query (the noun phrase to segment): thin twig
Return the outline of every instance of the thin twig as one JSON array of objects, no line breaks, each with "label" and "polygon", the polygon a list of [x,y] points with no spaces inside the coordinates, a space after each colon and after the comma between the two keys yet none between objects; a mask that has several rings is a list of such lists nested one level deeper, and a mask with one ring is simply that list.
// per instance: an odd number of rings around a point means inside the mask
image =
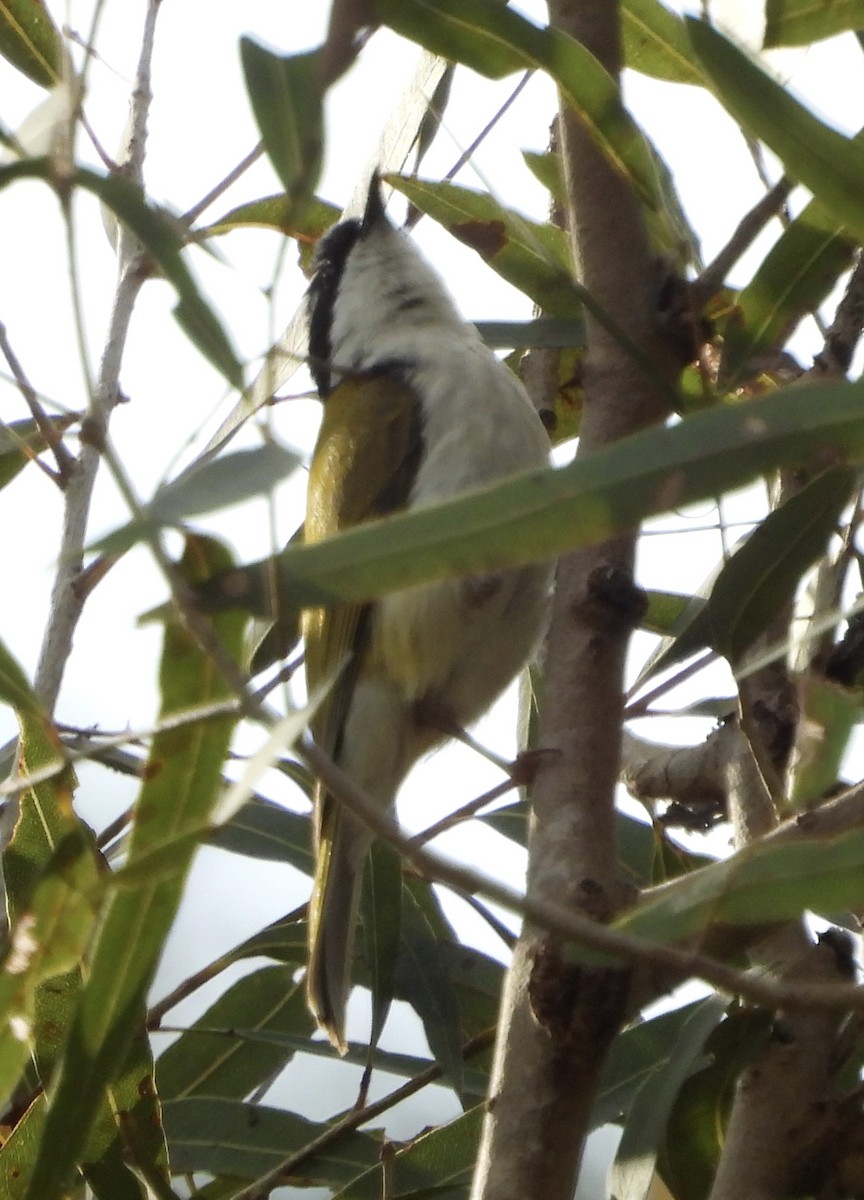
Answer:
[{"label": "thin twig", "polygon": [[0,321],[0,348],[9,366],[19,390],[29,409],[36,425],[53,455],[57,466],[56,475],[35,458],[38,464],[48,475],[62,486],[74,466],[74,457],[67,448],[50,418],[41,405],[36,391],[30,382],[9,341],[6,325]]},{"label": "thin twig", "polygon": [[146,731],[130,731],[111,737],[100,737],[98,743],[84,748],[67,750],[63,757],[34,771],[0,782],[0,796],[9,795],[29,789],[59,774],[67,766],[83,760],[97,759],[111,748],[148,739],[163,731],[181,728],[204,720],[227,715],[236,715],[240,709],[240,702],[235,696],[164,717]]},{"label": "thin twig", "polygon": [[714,650],[707,650],[704,654],[655,687],[654,689],[630,704],[625,708],[624,717],[628,720],[646,715],[648,709],[653,701],[670,691],[700,671],[718,656]]},{"label": "thin twig", "polygon": [[630,963],[643,963],[680,980],[696,977],[729,994],[741,996],[752,1003],[770,1008],[785,1007],[820,1010],[864,1010],[864,989],[851,985],[789,985],[769,977],[738,970],[693,950],[649,941],[587,918],[556,902],[522,894],[507,885],[413,843],[388,815],[311,741],[305,741],[299,751],[309,768],[350,811],[426,876],[460,890],[480,894],[541,928],[590,949]]},{"label": "thin twig", "polygon": [[[348,1110],[317,1138],[286,1159],[275,1168],[235,1195],[233,1200],[264,1200],[277,1185],[290,1179],[303,1166],[339,1140],[343,1134],[355,1130],[441,1078],[444,1073],[436,1063],[380,1099],[364,1106]],[[495,1030],[490,1028],[464,1044],[462,1058],[467,1060],[493,1045]]]},{"label": "thin twig", "polygon": [[472,800],[412,837],[411,842],[421,847],[440,835],[476,816],[478,812],[517,786],[516,781],[511,778],[506,780]]},{"label": "thin twig", "polygon": [[727,243],[694,283],[693,289],[701,304],[710,299],[723,285],[731,270],[770,221],[778,215],[794,186],[790,180],[782,178],[754,206],[741,220]]},{"label": "thin twig", "polygon": [[[443,177],[443,181],[452,181],[459,172],[471,159],[484,141],[490,134],[519,96],[534,74],[533,70],[529,70],[524,73],[511,92],[465,150],[461,152],[456,161]],[[415,228],[425,214],[414,206],[410,211],[405,223],[405,228],[409,230]],[[436,113],[440,121],[442,114]]]},{"label": "thin twig", "polygon": [[182,222],[188,225],[192,225],[204,211],[231,187],[262,155],[264,151],[263,143],[259,142],[235,167],[200,200],[180,218]]},{"label": "thin twig", "polygon": [[[140,249],[131,237],[121,236],[119,278],[97,382],[90,394],[90,408],[85,425],[81,454],[68,482],[62,534],[48,620],[36,670],[35,687],[47,710],[53,711],[84,602],[75,587],[82,568],[88,518],[110,416],[119,395],[120,367],[132,313],[144,277],[137,267],[140,260]],[[146,122],[150,99],[150,78],[156,18],[161,0],[148,0],[133,99],[132,127],[134,132],[129,171],[140,180],[145,148]],[[74,226],[66,203],[64,207],[67,217],[67,240],[74,287],[77,279],[74,246]],[[86,372],[86,351],[80,304],[76,304],[76,325]],[[99,3],[94,13],[94,27],[103,6]]]}]

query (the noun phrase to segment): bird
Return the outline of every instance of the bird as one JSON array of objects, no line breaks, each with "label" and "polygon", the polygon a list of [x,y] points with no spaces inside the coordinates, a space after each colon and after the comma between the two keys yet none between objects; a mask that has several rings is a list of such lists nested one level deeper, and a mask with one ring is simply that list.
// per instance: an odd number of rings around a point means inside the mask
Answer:
[{"label": "bird", "polygon": [[[310,463],[304,537],[313,544],[367,520],[435,504],[515,473],[548,465],[549,437],[522,384],[460,314],[445,285],[409,235],[387,217],[378,173],[372,176],[362,217],[342,220],[319,238],[307,299],[310,370],[323,405],[322,422]],[[390,809],[411,766],[450,735],[477,720],[526,664],[542,632],[550,587],[550,565],[544,562],[407,587],[371,601],[307,609],[301,618],[308,690],[326,692],[310,723],[316,744],[383,810]],[[310,904],[306,995],[313,1017],[337,1050],[345,1053],[345,1019],[364,865],[373,838],[364,825],[319,783],[314,798],[315,871]]]}]

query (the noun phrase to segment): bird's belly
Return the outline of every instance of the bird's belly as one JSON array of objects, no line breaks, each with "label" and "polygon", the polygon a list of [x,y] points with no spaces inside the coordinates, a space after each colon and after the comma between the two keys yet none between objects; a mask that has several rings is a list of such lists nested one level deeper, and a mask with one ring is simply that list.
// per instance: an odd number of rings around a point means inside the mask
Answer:
[{"label": "bird's belly", "polygon": [[385,597],[378,602],[370,640],[371,666],[395,683],[409,703],[428,707],[464,727],[478,718],[498,696],[529,657],[541,626],[548,585],[548,567],[534,566],[511,571],[502,571],[415,587]]}]

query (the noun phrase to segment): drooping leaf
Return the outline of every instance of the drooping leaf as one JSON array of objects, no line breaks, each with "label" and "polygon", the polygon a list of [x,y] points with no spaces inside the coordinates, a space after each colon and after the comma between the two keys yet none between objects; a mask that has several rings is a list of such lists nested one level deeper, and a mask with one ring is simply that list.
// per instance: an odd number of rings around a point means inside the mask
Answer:
[{"label": "drooping leaf", "polygon": [[399,955],[395,970],[394,989],[397,995],[409,1002],[421,1018],[430,1048],[450,1084],[458,1094],[461,1088],[463,1035],[458,998],[442,958],[441,945],[424,913],[408,888],[403,888],[401,914],[401,939]]},{"label": "drooping leaf", "polygon": [[864,29],[864,3],[860,0],[833,0],[827,4],[812,0],[767,0],[765,8],[765,29],[763,43],[765,48],[787,45],[805,45],[850,30]]},{"label": "drooping leaf", "polygon": [[[172,1153],[173,1169],[180,1173],[204,1172],[252,1180],[263,1177],[293,1153],[300,1150],[325,1131],[326,1127],[284,1110],[220,1097],[193,1096],[169,1101],[164,1105],[164,1121]],[[376,1163],[380,1152],[380,1143],[370,1134],[350,1131],[345,1133],[331,1146],[303,1164],[301,1179],[305,1185],[339,1187]]]},{"label": "drooping leaf", "polygon": [[[404,1149],[397,1152],[393,1159],[392,1200],[410,1197],[435,1197],[441,1200],[464,1200],[470,1184],[476,1157],[484,1106],[478,1105],[454,1120],[416,1138]],[[381,1193],[381,1169],[379,1165],[357,1178],[336,1194],[333,1200],[379,1200]]]},{"label": "drooping leaf", "polygon": [[0,0],[0,54],[35,83],[46,88],[54,86],[62,78],[63,44],[61,36],[42,0]]},{"label": "drooping leaf", "polygon": [[640,627],[650,632],[666,636],[671,634],[683,617],[694,598],[688,595],[673,593],[651,589],[646,592],[648,603],[645,613],[640,621]]},{"label": "drooping leaf", "polygon": [[[96,1200],[141,1200],[141,1172],[149,1179],[155,1196],[168,1195],[169,1181],[168,1156],[161,1119],[161,1109],[155,1090],[153,1057],[148,1039],[139,1036],[132,1041],[123,1064],[100,1105],[83,1153],[82,1171]],[[143,1003],[138,1014],[140,1025],[145,1020]]]},{"label": "drooping leaf", "polygon": [[157,1061],[156,1075],[159,1093],[163,1100],[174,1100],[192,1096],[220,1096],[240,1100],[278,1072],[293,1056],[291,1048],[273,1042],[253,1041],[236,1033],[240,1025],[251,1032],[291,1033],[308,1041],[314,1024],[306,1006],[302,984],[295,983],[292,968],[272,966],[254,972],[235,983],[173,1043],[164,1052]]},{"label": "drooping leaf", "polygon": [[704,83],[704,77],[694,56],[681,17],[671,11],[659,0],[623,0],[621,7],[621,22],[625,63],[629,68],[668,82],[696,84]]},{"label": "drooping leaf", "polygon": [[282,193],[243,204],[231,209],[213,222],[196,230],[195,241],[224,235],[238,229],[254,227],[271,229],[293,238],[298,242],[301,265],[307,270],[311,264],[312,252],[319,237],[331,226],[339,220],[340,211],[336,206],[313,196],[300,210],[289,195]]},{"label": "drooping leaf", "polygon": [[[394,589],[439,578],[540,560],[634,527],[645,517],[722,493],[783,465],[861,460],[864,455],[864,386],[841,383],[791,387],[750,403],[696,412],[672,428],[652,428],[559,469],[529,472],[443,504],[364,524],[314,546],[291,546],[276,562],[280,591],[295,604],[322,604],[344,599],[367,599]],[[272,559],[235,571],[200,591],[206,606],[237,604],[265,616],[274,579]]]},{"label": "drooping leaf", "polygon": [[711,630],[711,646],[734,663],[765,629],[793,596],[804,572],[826,548],[828,540],[855,487],[856,473],[848,468],[836,468],[823,473],[769,514],[724,566],[715,582],[708,600],[708,614]]},{"label": "drooping leaf", "polygon": [[369,1042],[370,1050],[377,1046],[388,1015],[395,991],[394,976],[400,951],[402,894],[402,865],[400,857],[393,848],[379,841],[372,844],[364,873],[361,910],[367,968],[369,969],[372,1000],[372,1022]]},{"label": "drooping leaf", "polygon": [[827,914],[849,910],[856,911],[864,901],[864,833],[859,830],[829,839],[800,839],[751,845],[725,860],[704,867],[650,892],[615,924],[630,933],[659,942],[679,941],[694,936],[715,924],[756,925],[791,919],[806,910]]},{"label": "drooping leaf", "polygon": [[241,56],[247,89],[255,116],[266,150],[293,206],[301,213],[306,203],[312,196],[321,170],[324,136],[321,57],[319,51],[286,56],[276,54],[245,36],[241,41]]},{"label": "drooping leaf", "polygon": [[722,1018],[727,1001],[719,996],[711,996],[695,1005],[679,1028],[678,1035],[668,1057],[647,1076],[631,1104],[611,1174],[610,1187],[619,1200],[646,1200],[654,1173],[656,1156],[662,1140],[667,1121],[683,1084],[702,1058],[704,1045],[709,1034]]},{"label": "drooping leaf", "polygon": [[789,177],[806,185],[818,201],[860,242],[864,241],[864,221],[860,201],[864,185],[864,143],[848,138],[823,123],[730,41],[706,23],[687,17],[690,41],[724,108],[753,137],[760,139],[780,158]]},{"label": "drooping leaf", "polygon": [[309,816],[295,813],[281,805],[257,796],[247,804],[228,822],[217,827],[208,838],[210,844],[234,853],[270,861],[287,862],[305,874],[311,875],[313,867]]},{"label": "drooping leaf", "polygon": [[269,492],[299,465],[299,456],[273,441],[260,446],[235,452],[197,465],[157,490],[150,503],[144,507],[142,516],[103,536],[93,543],[93,547],[112,553],[123,552],[141,540],[147,539],[164,526],[178,525],[189,517],[212,512]]},{"label": "drooping leaf", "polygon": [[[96,1113],[108,1087],[116,1080],[133,1037],[139,1032],[144,1000],[183,891],[184,869],[169,876],[142,880],[138,886],[112,890],[89,957],[88,972],[54,1078],[44,1130],[27,1193],[28,1200],[40,1200],[54,1193],[83,1152]],[[129,864],[159,845],[182,837],[187,829],[200,829],[221,796],[222,766],[235,719],[227,716],[160,731],[154,738],[141,791],[136,806],[128,854]],[[218,671],[178,619],[167,623],[160,677],[163,717],[230,695]],[[208,539],[189,539],[182,567],[189,581],[198,581],[226,565],[227,553]],[[240,659],[245,621],[231,615],[214,626],[228,653]],[[189,846],[186,864],[190,863],[195,843]]]},{"label": "drooping leaf", "polygon": [[825,549],[827,541],[854,486],[854,473],[838,468],[822,474],[767,515],[749,537],[742,541],[721,569],[705,597],[692,597],[665,641],[658,648],[641,672],[637,685],[709,647],[734,661],[756,638],[792,598],[805,571]]},{"label": "drooping leaf", "polygon": [[260,446],[231,453],[191,469],[158,490],[148,506],[150,512],[159,522],[170,523],[192,516],[215,511],[269,491],[300,464],[299,455],[271,440]]},{"label": "drooping leaf", "polygon": [[494,349],[507,348],[584,348],[586,335],[583,321],[577,318],[541,317],[526,321],[475,321],[476,327],[487,346]]},{"label": "drooping leaf", "polygon": [[[659,824],[651,824],[616,809],[616,837],[621,867],[630,882],[641,889],[687,873],[714,860],[686,850],[672,840]],[[529,805],[521,801],[496,810],[479,818],[484,823],[522,846],[527,846]]]},{"label": "drooping leaf", "polygon": [[263,956],[286,963],[302,964],[306,962],[308,946],[308,934],[305,920],[300,920],[297,914],[290,914],[265,927],[236,947],[225,956],[224,961],[225,966],[246,958]]},{"label": "drooping leaf", "polygon": [[568,239],[562,231],[551,225],[534,222],[504,208],[490,194],[478,192],[450,183],[425,181],[413,178],[387,176],[387,180],[419,209],[436,219],[455,237],[476,251],[495,272],[530,296],[544,312],[561,317],[578,318],[583,308],[573,279]]},{"label": "drooping leaf", "polygon": [[856,243],[838,224],[836,218],[817,201],[811,201],[782,234],[739,295],[731,314],[724,327],[723,376],[729,385],[746,371],[749,361],[760,354],[781,347],[804,315],[817,309],[830,292],[839,277],[852,264]]},{"label": "drooping leaf", "polygon": [[[3,1014],[21,1034],[17,1037],[0,1037],[0,1047],[32,1054],[44,1086],[52,1077],[79,1000],[81,985],[81,962],[97,924],[105,894],[93,834],[72,812],[73,773],[68,768],[22,791],[18,819],[3,858],[8,907],[13,919],[10,953],[23,955],[15,991],[0,1002]],[[83,1149],[83,1169],[97,1200],[139,1200],[140,1191],[126,1164],[124,1147],[134,1142],[138,1161],[147,1163],[152,1178],[167,1180],[167,1157],[154,1095],[152,1058],[146,1041],[133,1044],[115,1080],[97,1100],[94,1120]],[[17,767],[23,776],[64,761],[57,733],[17,666],[5,654],[0,660],[0,686],[7,697],[15,700],[21,730]],[[41,1147],[33,1125],[15,1144],[16,1196],[27,1186]],[[0,1076],[0,1091],[13,1081],[14,1063],[8,1079]],[[118,1112],[125,1114],[122,1139],[117,1123]],[[8,1055],[2,1065],[11,1066]]]},{"label": "drooping leaf", "polygon": [[633,1105],[643,1087],[656,1070],[661,1070],[670,1061],[683,1029],[692,1018],[701,1001],[696,1001],[637,1021],[621,1032],[612,1044],[602,1074],[590,1120],[591,1129],[610,1123],[623,1125],[628,1118]]},{"label": "drooping leaf", "polygon": [[0,1149],[0,1192],[6,1200],[23,1200],[34,1157],[41,1137],[46,1111],[44,1094],[39,1094],[32,1102],[10,1132]]},{"label": "drooping leaf", "polygon": [[789,774],[790,782],[789,801],[793,809],[805,809],[825,798],[835,786],[840,776],[840,766],[856,721],[860,718],[860,700],[854,694],[813,671],[798,676],[796,683],[799,711],[795,740]]},{"label": "drooping leaf", "polygon": [[[93,863],[89,848],[76,833],[71,833],[58,847],[56,853],[45,865],[28,901],[12,924],[0,967],[0,1104],[5,1108],[21,1073],[36,1045],[36,1006],[38,990],[48,981],[66,974],[76,967],[92,934],[96,916],[96,906],[93,891]],[[57,1016],[56,1004],[52,1016]]]},{"label": "drooping leaf", "polygon": [[684,1082],[668,1119],[658,1157],[658,1168],[677,1200],[702,1200],[709,1195],[724,1144],[727,1119],[740,1073],[771,1035],[772,1013],[751,1008],[732,1011],[710,1033],[705,1045],[705,1064]]}]

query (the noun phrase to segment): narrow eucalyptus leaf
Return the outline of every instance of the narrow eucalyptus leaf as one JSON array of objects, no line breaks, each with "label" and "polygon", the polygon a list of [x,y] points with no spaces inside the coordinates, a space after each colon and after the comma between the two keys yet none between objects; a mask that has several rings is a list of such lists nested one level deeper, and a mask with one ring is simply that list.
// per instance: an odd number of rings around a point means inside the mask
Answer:
[{"label": "narrow eucalyptus leaf", "polygon": [[45,88],[51,88],[60,81],[62,75],[63,49],[62,37],[45,4],[31,0],[0,0],[0,55],[34,82]]},{"label": "narrow eucalyptus leaf", "polygon": [[241,56],[247,89],[263,141],[275,169],[297,211],[301,212],[314,191],[321,168],[324,137],[321,62],[319,51],[282,57],[249,38],[241,38]]}]

